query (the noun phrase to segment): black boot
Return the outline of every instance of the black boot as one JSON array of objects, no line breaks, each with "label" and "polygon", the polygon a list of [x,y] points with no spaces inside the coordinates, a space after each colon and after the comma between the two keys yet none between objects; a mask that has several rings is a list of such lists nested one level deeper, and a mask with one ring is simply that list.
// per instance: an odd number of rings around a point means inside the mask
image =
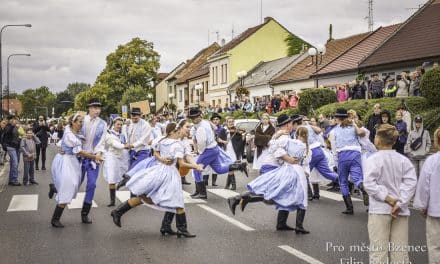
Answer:
[{"label": "black boot", "polygon": [[204,182],[201,182],[196,184],[199,184],[199,195],[193,198],[200,199],[207,199],[207,191],[206,186]]},{"label": "black boot", "polygon": [[234,216],[235,214],[235,210],[238,204],[240,203],[241,197],[240,195],[237,196],[228,198],[227,200],[229,208],[231,211]]},{"label": "black boot", "polygon": [[348,185],[350,195],[352,195],[353,194],[354,184],[350,181],[349,180]]},{"label": "black boot", "polygon": [[308,200],[311,201],[313,200],[313,193],[309,182],[307,179],[307,188]]},{"label": "black boot", "polygon": [[225,185],[224,189],[229,189],[231,184],[231,175],[229,174],[228,173],[226,181],[226,185]]},{"label": "black boot", "polygon": [[217,178],[217,174],[212,174],[212,186],[218,186],[216,183]]},{"label": "black boot", "polygon": [[333,181],[335,182],[330,183],[332,187],[327,189],[327,191],[332,191],[336,192],[340,190],[339,183],[337,181]]},{"label": "black boot", "polygon": [[128,203],[128,201],[126,201],[118,206],[116,209],[111,212],[111,217],[112,215],[114,224],[118,226],[119,227],[121,227],[121,219],[122,215],[128,211],[132,208]]},{"label": "black boot", "polygon": [[38,164],[36,164],[35,169],[35,170],[39,170]]},{"label": "black boot", "polygon": [[296,225],[295,230],[296,234],[308,234],[311,233],[303,228],[303,224],[305,216],[306,210],[302,209],[297,209],[296,221]]},{"label": "black boot", "polygon": [[295,229],[287,225],[287,220],[289,213],[288,211],[283,210],[279,210],[278,213],[277,219],[277,223],[276,230],[281,231],[291,231],[295,230]]},{"label": "black boot", "polygon": [[314,183],[312,184],[313,190],[313,199],[315,199],[319,200],[320,198],[320,192],[319,183]]},{"label": "black boot", "polygon": [[134,194],[135,193],[130,192],[130,198],[133,198],[138,196]]},{"label": "black boot", "polygon": [[189,196],[193,197],[192,198],[198,197],[198,196],[200,193],[200,183],[199,185],[196,181],[195,184],[195,192]]},{"label": "black boot", "polygon": [[364,188],[363,183],[360,183],[358,187],[362,194],[363,202],[365,206],[369,206],[369,196],[367,192],[366,192]]},{"label": "black boot", "polygon": [[49,183],[49,191],[48,195],[49,199],[52,199],[55,193],[57,193],[57,191],[55,186],[52,182],[50,185]]},{"label": "black boot", "polygon": [[192,238],[197,236],[188,232],[187,227],[187,221],[185,213],[182,214],[176,214],[176,218],[177,236],[179,238],[183,237],[182,236],[186,238]]},{"label": "black boot", "polygon": [[64,226],[60,221],[60,219],[64,209],[64,207],[59,207],[58,204],[55,208],[51,221],[51,225],[54,227],[59,228],[63,228]]},{"label": "black boot", "polygon": [[186,180],[186,176],[183,176],[181,180],[182,181],[182,185],[191,185],[191,183],[187,181]]},{"label": "black boot", "polygon": [[346,210],[342,212],[344,214],[353,215],[354,213],[352,200],[350,195],[346,195],[348,196],[343,196],[344,201],[346,208]]},{"label": "black boot", "polygon": [[109,207],[115,206],[116,190],[114,189],[109,189],[110,195],[110,204],[106,205]]},{"label": "black boot", "polygon": [[118,190],[122,187],[126,185],[126,183],[130,180],[130,176],[129,176],[126,174],[125,174],[121,177],[123,178],[118,184],[116,190]]},{"label": "black boot", "polygon": [[247,163],[245,162],[236,162],[234,163],[229,166],[229,171],[233,171],[238,170],[242,172],[246,175],[247,178],[248,176]]},{"label": "black boot", "polygon": [[262,196],[255,195],[248,192],[245,192],[247,193],[241,195],[242,200],[241,203],[241,209],[243,212],[245,208],[248,203],[252,203],[264,201],[264,197]]},{"label": "black boot", "polygon": [[207,185],[208,187],[209,181],[209,175],[203,175],[203,181],[206,187]]},{"label": "black boot", "polygon": [[92,221],[88,216],[89,213],[91,208],[92,204],[91,204],[84,202],[83,205],[81,212],[81,215],[82,223],[89,224],[93,223],[92,222]]},{"label": "black boot", "polygon": [[231,186],[230,190],[236,190],[236,179],[234,174],[231,174],[231,176],[230,180]]},{"label": "black boot", "polygon": [[169,212],[165,212],[162,222],[162,225],[160,231],[163,236],[168,235],[175,235],[177,234],[173,229],[172,231],[171,225],[174,218],[175,213]]}]

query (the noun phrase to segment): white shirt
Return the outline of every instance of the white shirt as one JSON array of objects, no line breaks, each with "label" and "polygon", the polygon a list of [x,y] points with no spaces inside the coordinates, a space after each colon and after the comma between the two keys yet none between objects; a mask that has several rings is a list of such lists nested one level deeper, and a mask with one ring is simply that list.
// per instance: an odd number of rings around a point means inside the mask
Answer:
[{"label": "white shirt", "polygon": [[126,134],[128,142],[128,143],[133,145],[135,151],[148,150],[150,147],[148,143],[149,142],[152,129],[148,122],[142,119],[141,119],[136,123],[131,122],[127,127],[126,130]]},{"label": "white shirt", "polygon": [[83,143],[83,150],[87,152],[92,153],[104,152],[105,148],[105,143],[104,141],[106,137],[107,131],[106,127],[104,125],[104,130],[100,140],[97,145],[93,148],[93,144],[97,128],[100,122],[104,122],[103,120],[98,117],[92,119],[89,114],[84,117],[84,121],[83,124],[85,141]]},{"label": "white shirt", "polygon": [[205,149],[209,149],[213,148],[217,146],[217,141],[216,143],[214,131],[211,125],[212,124],[205,120],[203,120],[198,124],[194,126],[196,130],[195,133],[195,140],[197,144],[197,149],[199,154],[203,153]]},{"label": "white shirt", "polygon": [[428,215],[432,217],[440,217],[440,151],[428,157],[424,163],[420,176],[414,201],[414,207],[422,209],[428,209]]},{"label": "white shirt", "polygon": [[397,204],[401,209],[400,215],[410,216],[410,212],[408,208],[409,203],[415,192],[417,183],[417,178],[415,170],[409,159],[393,150],[380,150],[371,156],[366,160],[364,184],[364,187],[370,197],[369,204],[369,214],[391,214],[391,206],[384,202],[385,198],[389,196],[400,200]]}]

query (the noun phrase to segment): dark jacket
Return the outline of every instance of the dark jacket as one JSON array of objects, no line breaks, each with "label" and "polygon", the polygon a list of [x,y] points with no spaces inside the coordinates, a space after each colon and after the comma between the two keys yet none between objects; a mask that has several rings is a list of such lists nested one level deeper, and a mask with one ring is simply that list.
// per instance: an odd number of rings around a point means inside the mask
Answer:
[{"label": "dark jacket", "polygon": [[33,130],[34,134],[38,137],[41,143],[42,148],[43,147],[47,146],[49,137],[50,137],[50,130],[48,126],[46,125],[41,125],[35,124]]},{"label": "dark jacket", "polygon": [[11,124],[7,124],[7,125],[5,128],[5,130],[3,138],[4,144],[8,147],[19,149],[20,147],[21,140],[20,140],[17,126],[12,126]]},{"label": "dark jacket", "polygon": [[374,142],[374,140],[376,132],[376,128],[380,125],[381,121],[381,114],[375,115],[376,114],[372,114],[368,119],[367,128],[370,132],[370,134],[369,138],[371,142]]},{"label": "dark jacket", "polygon": [[[227,134],[226,129],[222,126],[220,125],[214,130],[216,139],[219,138],[225,141],[227,140]],[[218,146],[225,150],[226,146],[226,145],[222,143],[218,143]]]},{"label": "dark jacket", "polygon": [[261,154],[264,148],[266,148],[274,133],[275,133],[275,129],[272,124],[269,124],[269,126],[263,133],[262,124],[261,124],[257,126],[255,133],[255,137],[254,142],[257,148],[257,156],[258,158]]},{"label": "dark jacket", "polygon": [[242,157],[244,152],[244,149],[246,141],[245,139],[240,132],[236,131],[229,131],[230,135],[230,140],[232,144],[234,151],[237,157]]},{"label": "dark jacket", "polygon": [[365,99],[365,93],[367,89],[365,85],[363,84],[356,84],[352,89],[352,96],[351,94],[352,99]]}]

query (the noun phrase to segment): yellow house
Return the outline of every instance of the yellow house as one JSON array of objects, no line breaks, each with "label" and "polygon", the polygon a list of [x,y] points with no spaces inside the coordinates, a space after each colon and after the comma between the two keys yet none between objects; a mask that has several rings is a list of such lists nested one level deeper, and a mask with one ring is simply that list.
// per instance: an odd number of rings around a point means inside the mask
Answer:
[{"label": "yellow house", "polygon": [[273,18],[267,16],[263,24],[248,29],[232,40],[225,45],[208,59],[209,65],[210,86],[208,95],[206,99],[212,106],[217,105],[223,106],[230,103],[235,97],[232,85],[238,79],[237,74],[240,72],[246,72],[250,70],[261,61],[269,61],[288,56],[288,46],[285,40],[291,33]]}]

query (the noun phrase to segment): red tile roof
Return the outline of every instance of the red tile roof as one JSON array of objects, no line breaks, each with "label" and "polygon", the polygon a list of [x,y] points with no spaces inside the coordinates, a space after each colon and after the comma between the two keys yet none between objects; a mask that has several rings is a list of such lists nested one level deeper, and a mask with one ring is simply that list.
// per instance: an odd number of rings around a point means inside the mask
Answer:
[{"label": "red tile roof", "polygon": [[158,73],[157,76],[157,81],[159,82],[165,79],[169,74],[170,73]]},{"label": "red tile roof", "polygon": [[370,34],[364,39],[356,45],[349,49],[329,63],[323,67],[316,73],[313,75],[322,75],[353,70],[357,70],[360,62],[363,59],[371,53],[386,39],[401,25],[400,24],[393,25],[379,28]]},{"label": "red tile roof", "polygon": [[427,3],[404,23],[396,32],[370,55],[359,64],[361,68],[407,61],[424,59],[425,58],[440,57],[440,0],[432,0]]},{"label": "red tile roof", "polygon": [[[322,61],[318,69],[321,68],[340,55],[361,41],[370,34],[368,33],[363,33],[340,39],[335,39],[330,41],[326,43],[326,53],[322,57]],[[271,83],[280,83],[298,80],[308,79],[316,70],[315,65],[310,65],[312,61],[311,57],[309,56],[294,66],[283,74],[274,79]]]}]

